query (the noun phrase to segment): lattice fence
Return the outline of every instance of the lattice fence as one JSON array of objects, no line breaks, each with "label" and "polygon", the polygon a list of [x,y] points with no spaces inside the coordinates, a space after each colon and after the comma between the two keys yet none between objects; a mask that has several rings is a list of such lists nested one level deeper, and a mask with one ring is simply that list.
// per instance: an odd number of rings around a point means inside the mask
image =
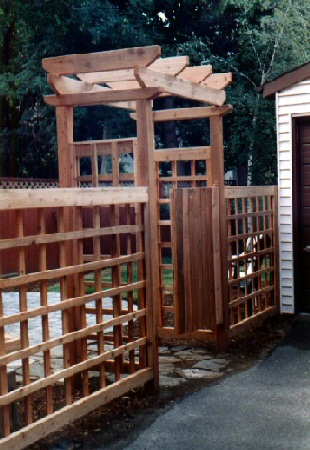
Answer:
[{"label": "lattice fence", "polygon": [[58,180],[37,179],[23,178],[0,178],[0,189],[34,189],[51,188],[55,188],[59,186]]},{"label": "lattice fence", "polygon": [[[147,315],[144,240],[144,209],[147,202],[146,188],[110,189],[7,190],[1,195],[0,210],[15,210],[15,230],[11,239],[0,239],[0,257],[5,249],[15,249],[18,253],[18,276],[0,279],[0,385],[1,427],[3,438],[0,442],[0,448],[22,448],[108,401],[152,379],[153,373],[151,368],[147,366],[147,338],[150,346],[146,319]],[[37,235],[25,235],[23,208],[38,210],[39,223]],[[50,207],[57,208],[58,220],[58,232],[50,234],[46,232],[45,210]],[[40,268],[38,272],[29,273],[25,251],[30,245],[35,248]],[[56,269],[49,269],[48,249],[50,244],[56,242],[59,249],[59,263]],[[101,224],[101,208],[110,208],[110,224]],[[84,209],[91,211],[92,223],[86,226],[83,222]],[[93,255],[84,257],[84,246],[86,241],[90,241]],[[125,253],[121,253],[121,236],[126,244]],[[125,214],[118,215],[119,209],[125,209]],[[105,244],[105,256],[101,249]],[[110,245],[107,255],[107,241]]]},{"label": "lattice fence", "polygon": [[246,325],[253,325],[255,321],[270,314],[277,312],[277,216],[277,187],[272,186],[252,187],[226,188],[225,194],[227,205],[228,245],[228,267],[230,329],[232,333],[238,332]]}]

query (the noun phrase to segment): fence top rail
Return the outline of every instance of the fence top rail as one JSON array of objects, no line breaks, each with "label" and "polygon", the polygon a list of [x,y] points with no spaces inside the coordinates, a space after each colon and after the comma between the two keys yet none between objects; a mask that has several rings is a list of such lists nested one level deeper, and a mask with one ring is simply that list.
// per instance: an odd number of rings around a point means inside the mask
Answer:
[{"label": "fence top rail", "polygon": [[230,187],[226,187],[225,190],[225,197],[226,199],[233,198],[247,198],[252,197],[263,196],[274,195],[277,187],[277,186],[272,185],[274,186],[248,186]]},{"label": "fence top rail", "polygon": [[79,207],[104,206],[121,204],[140,203],[146,203],[148,200],[148,189],[145,187],[111,187],[107,188],[90,188],[84,189],[78,188],[38,189],[34,190],[22,189],[17,189],[3,190],[0,194],[0,210],[8,210],[33,208],[54,207],[70,207],[74,206]]},{"label": "fence top rail", "polygon": [[75,141],[71,144],[76,146],[85,145],[111,145],[112,143],[121,144],[131,143],[137,141],[137,137],[130,137],[128,138],[106,139],[102,140],[93,140],[79,141]]}]

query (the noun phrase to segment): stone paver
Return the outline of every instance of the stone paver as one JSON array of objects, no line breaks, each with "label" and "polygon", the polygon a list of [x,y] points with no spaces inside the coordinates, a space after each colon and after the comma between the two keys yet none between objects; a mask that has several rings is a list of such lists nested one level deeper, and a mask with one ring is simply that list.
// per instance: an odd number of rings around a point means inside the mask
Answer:
[{"label": "stone paver", "polygon": [[222,374],[218,372],[216,373],[212,371],[203,370],[192,368],[194,369],[189,369],[179,370],[178,373],[187,379],[198,379],[205,378],[214,379],[218,378],[223,375]]},{"label": "stone paver", "polygon": [[[228,362],[223,358],[215,358],[203,349],[191,349],[182,345],[172,347],[164,346],[160,348],[160,385],[167,387],[175,387],[193,378],[218,378],[226,368]],[[4,312],[5,315],[11,315],[19,312],[19,292],[7,292],[3,294]],[[40,316],[29,320],[29,337],[30,345],[35,345],[42,342],[42,328],[41,317]],[[52,339],[62,336],[62,321],[60,312],[49,313],[50,337]],[[44,376],[43,361],[43,353],[41,352],[32,356],[30,363],[31,378],[36,379]],[[62,345],[51,349],[52,367],[55,372],[63,369],[63,350]],[[28,309],[32,310],[40,306],[40,292],[30,292],[27,294],[28,302]],[[48,305],[57,304],[60,300],[60,293],[48,292]],[[20,330],[19,323],[7,326],[5,332],[9,334],[19,336]],[[21,366],[21,361],[15,361],[12,368],[16,373],[18,381],[22,373]],[[96,342],[90,342],[87,347],[91,355],[96,349]],[[88,316],[88,325],[95,325],[95,315]],[[112,307],[112,299],[104,299],[104,307]],[[109,350],[113,349],[113,345],[106,344],[105,349]],[[124,300],[123,305],[124,309],[128,306]],[[111,381],[114,381],[113,375],[111,373]],[[93,306],[92,302],[87,305]]]},{"label": "stone paver", "polygon": [[209,360],[204,360],[200,361],[193,366],[194,369],[200,369],[214,372],[218,372],[225,369],[226,365],[224,364],[218,364],[211,359]]}]

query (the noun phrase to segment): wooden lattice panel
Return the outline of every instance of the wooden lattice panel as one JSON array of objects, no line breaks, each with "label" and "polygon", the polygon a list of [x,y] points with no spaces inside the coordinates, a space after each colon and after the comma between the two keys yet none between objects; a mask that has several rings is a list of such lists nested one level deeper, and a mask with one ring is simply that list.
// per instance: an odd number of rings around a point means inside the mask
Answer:
[{"label": "wooden lattice panel", "polygon": [[[147,200],[146,188],[111,189],[93,189],[9,190],[3,193],[0,204],[1,211],[15,210],[16,219],[12,237],[8,239],[0,239],[0,261],[5,250],[16,249],[18,276],[0,278],[0,384],[1,428],[4,436],[0,443],[0,448],[22,448],[110,400],[152,379],[152,369],[148,367],[146,358],[148,333],[147,324],[144,236],[144,211]],[[36,211],[38,219],[38,231],[36,235],[26,235],[24,231],[24,208]],[[45,210],[50,207],[57,207],[58,229],[56,233],[47,233]],[[28,272],[26,253],[29,246],[34,246],[39,263],[39,272]],[[48,248],[50,244],[57,242],[59,254],[58,268],[49,268]],[[11,347],[12,335],[6,334],[12,328],[19,330],[20,346],[14,352]],[[17,385],[9,385],[9,375],[20,359],[22,365],[18,368]],[[86,262],[84,258],[84,246],[87,240],[92,242],[92,259]],[[102,224],[101,209],[110,208],[110,224]],[[91,212],[92,223],[85,226],[83,219],[84,208]],[[12,423],[12,411],[18,407],[19,417]],[[108,243],[109,252],[103,258],[101,247]],[[126,213],[118,217],[118,212],[122,207]],[[121,247],[125,247],[125,254],[121,253]],[[17,432],[12,434],[13,424]],[[38,374],[38,360],[41,368]],[[8,303],[7,295],[12,297]]]},{"label": "wooden lattice panel", "polygon": [[277,262],[276,207],[277,195],[275,187],[252,187],[226,188],[225,192],[227,209],[228,241],[228,271],[230,324],[231,332],[239,332],[243,326],[253,322],[257,319],[277,311]]},{"label": "wooden lattice panel", "polygon": [[0,178],[0,189],[33,189],[58,187],[58,180],[37,179],[23,178]]},{"label": "wooden lattice panel", "polygon": [[136,139],[132,138],[127,139],[75,142],[72,146],[74,154],[75,164],[75,182],[78,187],[95,187],[102,186],[106,187],[111,186],[115,187],[122,186],[134,186],[134,156],[136,145]]}]

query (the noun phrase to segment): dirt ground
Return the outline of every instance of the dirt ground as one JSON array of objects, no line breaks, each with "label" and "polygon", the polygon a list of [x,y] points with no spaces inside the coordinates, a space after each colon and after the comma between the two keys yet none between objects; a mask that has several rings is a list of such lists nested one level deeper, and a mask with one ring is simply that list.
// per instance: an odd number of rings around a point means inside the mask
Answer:
[{"label": "dirt ground", "polygon": [[[129,442],[133,441],[139,432],[155,420],[164,408],[169,408],[178,399],[212,383],[218,382],[218,380],[200,379],[190,379],[178,386],[170,387],[162,387],[157,395],[146,394],[145,390],[141,388],[137,389],[118,399],[96,410],[79,420],[66,426],[57,432],[29,447],[29,450],[47,449],[52,450],[65,450],[82,449],[87,450],[101,448],[117,450],[125,447]],[[277,345],[290,333],[292,317],[279,316],[272,319],[254,331],[247,333],[246,337],[240,337],[231,341],[228,351],[224,354],[217,351],[208,344],[204,344],[196,341],[164,340],[160,344],[167,347],[183,345],[187,348],[206,349],[215,357],[219,356],[226,357],[230,361],[229,366],[230,370],[224,376],[230,376],[236,372],[248,369],[260,360],[268,356]]]}]

